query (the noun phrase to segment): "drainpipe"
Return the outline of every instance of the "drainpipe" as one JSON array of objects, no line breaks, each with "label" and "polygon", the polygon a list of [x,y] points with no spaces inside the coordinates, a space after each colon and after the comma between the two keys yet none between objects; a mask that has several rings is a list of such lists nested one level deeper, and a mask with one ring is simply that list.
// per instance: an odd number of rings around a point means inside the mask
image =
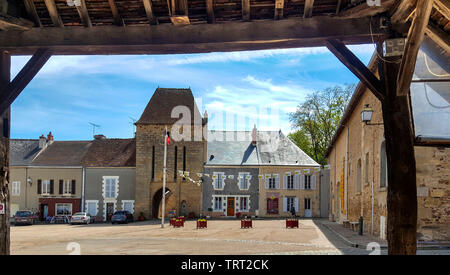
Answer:
[{"label": "drainpipe", "polygon": [[349,126],[347,126],[347,136],[346,155],[346,170],[345,191],[346,192],[345,199],[346,218],[347,221],[348,219],[348,189],[349,173],[349,169],[348,165],[349,161]]},{"label": "drainpipe", "polygon": [[81,199],[81,211],[84,212],[85,210],[85,181],[86,173],[86,169],[83,165],[82,170],[82,182]]},{"label": "drainpipe", "polygon": [[371,189],[372,193],[372,202],[371,219],[371,234],[373,237],[374,231],[374,181],[370,182],[372,183]]}]

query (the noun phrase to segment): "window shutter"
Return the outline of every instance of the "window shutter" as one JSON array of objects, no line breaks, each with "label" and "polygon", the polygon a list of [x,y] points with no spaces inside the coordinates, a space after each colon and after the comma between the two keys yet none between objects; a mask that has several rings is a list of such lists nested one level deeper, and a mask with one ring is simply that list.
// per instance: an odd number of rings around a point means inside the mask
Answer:
[{"label": "window shutter", "polygon": [[52,178],[50,181],[50,194],[54,194],[54,181]]},{"label": "window shutter", "polygon": [[316,175],[312,175],[311,178],[311,189],[314,190],[316,189]]},{"label": "window shutter", "polygon": [[300,178],[300,189],[303,190],[305,189],[305,175],[301,175]]},{"label": "window shutter", "polygon": [[287,181],[288,179],[286,175],[284,175],[283,182],[283,189],[287,189]]},{"label": "window shutter", "polygon": [[267,178],[265,178],[265,189],[269,189],[269,179]]},{"label": "window shutter", "polygon": [[76,194],[76,180],[72,180],[72,191],[71,189],[72,193],[72,194]]},{"label": "window shutter", "polygon": [[42,192],[42,181],[43,180],[39,179],[37,181],[37,194],[41,194]]},{"label": "window shutter", "polygon": [[287,199],[285,196],[283,199],[283,212],[287,212]]},{"label": "window shutter", "polygon": [[59,194],[63,194],[63,190],[64,182],[63,180],[59,180]]},{"label": "window shutter", "polygon": [[296,174],[294,176],[294,189],[299,189],[299,176],[300,175]]},{"label": "window shutter", "polygon": [[277,174],[275,174],[275,179],[276,189],[280,189],[280,176]]},{"label": "window shutter", "polygon": [[299,212],[298,205],[299,207],[298,202],[299,204],[298,199],[297,197],[296,197],[294,201],[295,212]]}]

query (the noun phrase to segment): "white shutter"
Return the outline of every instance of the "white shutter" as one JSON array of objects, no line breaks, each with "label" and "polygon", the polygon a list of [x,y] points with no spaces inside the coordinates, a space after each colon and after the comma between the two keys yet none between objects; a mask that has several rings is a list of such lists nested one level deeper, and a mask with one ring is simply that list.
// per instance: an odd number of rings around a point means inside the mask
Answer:
[{"label": "white shutter", "polygon": [[263,179],[265,180],[265,189],[269,189],[269,179],[267,178]]},{"label": "white shutter", "polygon": [[311,178],[311,189],[314,190],[316,189],[316,175],[312,175]]},{"label": "white shutter", "polygon": [[295,212],[298,212],[299,211],[298,204],[299,202],[297,197],[296,196],[294,202]]},{"label": "white shutter", "polygon": [[283,200],[283,212],[287,212],[287,197],[284,197]]},{"label": "white shutter", "polygon": [[294,189],[299,189],[299,176],[301,175],[295,174],[294,177]]},{"label": "white shutter", "polygon": [[275,183],[276,181],[276,189],[280,189],[280,178],[279,174],[275,174],[276,178]]},{"label": "white shutter", "polygon": [[303,190],[305,189],[305,175],[301,175],[300,178],[300,189]]},{"label": "white shutter", "polygon": [[287,189],[287,180],[288,180],[286,175],[284,175],[283,180],[283,189]]}]

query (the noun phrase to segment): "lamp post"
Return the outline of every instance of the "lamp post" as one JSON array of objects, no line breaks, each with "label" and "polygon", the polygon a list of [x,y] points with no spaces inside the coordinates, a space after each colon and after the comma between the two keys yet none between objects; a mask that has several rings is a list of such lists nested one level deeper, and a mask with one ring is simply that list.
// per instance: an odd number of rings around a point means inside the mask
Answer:
[{"label": "lamp post", "polygon": [[361,117],[362,121],[363,122],[367,125],[383,125],[383,123],[370,123],[370,122],[372,118],[373,113],[373,109],[368,105],[370,104],[366,104],[364,108],[361,113]]}]

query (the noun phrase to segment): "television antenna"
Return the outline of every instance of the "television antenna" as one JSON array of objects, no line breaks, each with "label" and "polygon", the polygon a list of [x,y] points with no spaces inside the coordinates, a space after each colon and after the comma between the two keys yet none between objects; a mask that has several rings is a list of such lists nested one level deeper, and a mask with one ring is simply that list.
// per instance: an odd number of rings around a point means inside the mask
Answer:
[{"label": "television antenna", "polygon": [[130,123],[132,126],[133,131],[132,136],[135,136],[136,129],[136,125],[135,124],[137,120],[134,118],[130,116],[129,115],[129,119],[132,121]]},{"label": "television antenna", "polygon": [[100,128],[101,126],[90,122],[88,123],[92,126],[93,130],[93,138],[95,135],[95,130],[96,128]]}]

